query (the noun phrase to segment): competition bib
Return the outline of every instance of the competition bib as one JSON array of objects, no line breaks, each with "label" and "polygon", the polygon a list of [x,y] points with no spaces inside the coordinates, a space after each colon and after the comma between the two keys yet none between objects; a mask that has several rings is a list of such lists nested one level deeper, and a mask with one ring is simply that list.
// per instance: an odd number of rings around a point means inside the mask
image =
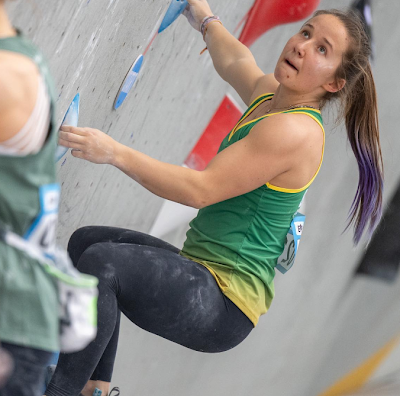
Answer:
[{"label": "competition bib", "polygon": [[58,248],[55,243],[58,217],[58,208],[60,196],[60,186],[55,184],[41,186],[39,190],[40,204],[40,212],[26,234],[22,237],[8,230],[0,223],[0,239],[9,245],[24,252],[32,258],[36,260],[53,279],[57,283],[59,298],[60,340],[61,351],[68,353],[75,352],[84,348],[95,338],[97,331],[97,298],[98,294],[97,285],[98,281],[95,277],[80,273],[73,265],[66,251]]},{"label": "competition bib", "polygon": [[305,215],[297,212],[294,216],[287,234],[283,252],[279,258],[278,258],[276,267],[281,273],[285,273],[293,266],[294,262],[298,249],[305,221]]},{"label": "competition bib", "polygon": [[51,256],[55,249],[56,230],[58,219],[58,211],[60,196],[60,188],[59,184],[48,184],[40,187],[39,191],[40,205],[40,210],[39,214],[24,236],[24,239],[37,246],[42,250],[45,255]]}]

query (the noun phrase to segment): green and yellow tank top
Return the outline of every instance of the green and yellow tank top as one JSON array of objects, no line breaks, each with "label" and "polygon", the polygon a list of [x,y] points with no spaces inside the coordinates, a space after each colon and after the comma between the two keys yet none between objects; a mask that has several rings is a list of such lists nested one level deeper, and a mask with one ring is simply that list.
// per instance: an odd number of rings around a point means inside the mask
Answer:
[{"label": "green and yellow tank top", "polygon": [[[237,305],[256,326],[260,316],[269,310],[274,294],[274,278],[277,259],[282,253],[286,236],[293,217],[297,211],[308,188],[316,176],[322,164],[323,150],[318,170],[310,182],[302,188],[294,190],[274,186],[269,183],[247,193],[209,206],[199,210],[197,217],[191,221],[189,230],[181,254],[186,257],[205,266],[212,273],[223,293]],[[281,113],[299,113],[308,115],[316,121],[324,132],[320,111],[308,108],[297,108],[267,115],[237,126],[254,110],[262,103],[272,98],[274,94],[266,94],[255,99],[234,128],[222,142],[219,152],[248,135],[254,126],[263,119]]]}]

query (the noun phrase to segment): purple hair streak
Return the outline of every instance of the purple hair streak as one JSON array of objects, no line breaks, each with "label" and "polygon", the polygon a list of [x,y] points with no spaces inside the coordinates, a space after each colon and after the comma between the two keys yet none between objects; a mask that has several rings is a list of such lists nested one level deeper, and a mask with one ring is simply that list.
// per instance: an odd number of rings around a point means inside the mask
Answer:
[{"label": "purple hair streak", "polygon": [[354,225],[354,233],[353,242],[358,244],[365,230],[370,238],[381,217],[382,211],[383,171],[383,164],[379,136],[378,114],[376,90],[369,60],[371,52],[370,42],[359,16],[351,11],[346,12],[335,10],[319,10],[314,15],[328,14],[336,16],[343,24],[346,29],[349,40],[349,45],[342,58],[342,63],[336,72],[336,81],[344,83],[339,91],[328,92],[323,99],[323,105],[330,100],[337,98],[341,100],[342,108],[341,108],[347,131],[349,141],[358,164],[359,178],[357,190],[349,212],[349,219],[346,230],[350,225]]},{"label": "purple hair streak", "polygon": [[356,193],[350,209],[349,218],[349,223],[347,229],[354,221],[354,235],[353,240],[355,244],[358,244],[364,231],[367,229],[368,238],[370,238],[382,215],[382,204],[383,176],[379,160],[376,156],[370,145],[365,143],[357,132],[355,140],[349,139],[358,164],[359,176],[359,180]]}]

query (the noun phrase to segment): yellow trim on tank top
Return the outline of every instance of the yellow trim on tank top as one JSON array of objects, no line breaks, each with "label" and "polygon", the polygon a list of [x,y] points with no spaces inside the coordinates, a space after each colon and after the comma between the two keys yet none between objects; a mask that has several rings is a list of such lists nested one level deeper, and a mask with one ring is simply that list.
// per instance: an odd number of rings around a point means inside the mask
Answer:
[{"label": "yellow trim on tank top", "polygon": [[[316,121],[321,128],[323,133],[323,145],[321,158],[319,166],[316,172],[311,180],[303,187],[299,189],[292,189],[275,186],[269,183],[266,183],[266,186],[271,189],[276,191],[290,193],[296,193],[301,192],[308,188],[312,183],[316,177],[322,165],[323,158],[325,145],[325,131],[323,126],[321,122],[313,115],[309,113],[310,108],[304,107],[292,109],[291,113],[298,114],[303,114],[307,115]],[[237,128],[239,124],[245,120],[256,108],[267,100],[270,100],[270,96],[275,94],[271,93],[267,93],[257,97],[250,105],[248,109],[245,117],[240,119],[233,129],[229,137],[228,141],[230,141],[233,136],[237,131],[246,126],[261,119],[266,118],[270,116],[287,112],[288,110],[273,113],[262,116],[243,124],[238,128]],[[265,100],[263,100],[258,103],[252,108],[253,104],[259,99],[265,95]],[[311,110],[321,114],[321,110],[313,109]]]},{"label": "yellow trim on tank top", "polygon": [[[298,108],[300,109],[295,109],[296,111],[291,112],[297,114],[305,114],[309,116],[315,120],[318,123],[322,130],[324,134],[324,138],[325,137],[325,133],[324,128],[322,124],[318,119],[318,118],[306,111],[301,111],[302,110],[311,110],[307,108]],[[321,114],[322,113],[318,110],[313,110],[311,111],[315,111]]]},{"label": "yellow trim on tank top", "polygon": [[[323,131],[324,131],[323,127],[321,123],[316,117],[309,113],[305,111],[300,111],[303,110],[310,110],[309,108],[298,108],[290,110],[286,110],[278,112],[267,114],[245,123],[238,128],[237,127],[240,123],[240,122],[244,121],[251,112],[255,110],[258,106],[264,102],[265,101],[260,101],[246,116],[237,123],[235,127],[232,131],[229,137],[228,141],[230,141],[234,134],[241,129],[246,126],[261,119],[278,114],[284,113],[290,111],[291,114],[304,114],[308,115],[312,118],[319,124]],[[320,114],[322,113],[318,110],[314,110],[315,109],[311,110]]]},{"label": "yellow trim on tank top", "polygon": [[260,95],[252,101],[249,107],[250,109],[251,107],[256,101],[262,97],[265,97],[263,96],[267,97],[272,96],[270,95],[274,96],[274,93],[267,93]]},{"label": "yellow trim on tank top", "polygon": [[[251,112],[255,110],[259,105],[263,103],[267,100],[269,100],[271,95],[273,96],[275,94],[271,93],[267,93],[259,96],[255,99],[252,102],[246,112],[247,113],[245,117],[241,117],[233,129],[229,137],[228,141],[230,141],[230,140],[236,131],[246,125],[252,122],[252,121],[249,122],[241,126],[240,128],[236,129],[240,123],[246,119]],[[261,101],[254,106],[254,103],[263,96],[265,96],[265,100]]]},{"label": "yellow trim on tank top", "polygon": [[323,134],[323,144],[321,158],[319,166],[316,172],[310,182],[308,183],[303,187],[299,189],[292,189],[275,186],[269,183],[266,183],[266,185],[269,189],[281,192],[292,193],[296,193],[301,192],[307,189],[312,183],[318,174],[322,165],[324,153],[325,145],[325,131],[322,124],[321,123],[318,119],[311,114],[307,112],[295,112],[295,114],[305,114],[309,116],[315,120],[318,123],[322,130]]}]

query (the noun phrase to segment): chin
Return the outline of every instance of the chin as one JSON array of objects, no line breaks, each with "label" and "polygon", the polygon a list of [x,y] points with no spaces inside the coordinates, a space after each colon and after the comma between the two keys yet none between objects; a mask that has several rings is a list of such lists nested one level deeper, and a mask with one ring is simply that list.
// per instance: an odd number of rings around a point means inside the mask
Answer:
[{"label": "chin", "polygon": [[274,72],[274,76],[277,81],[281,84],[283,84],[289,80],[290,78],[290,74],[286,69],[279,61],[275,68]]}]

